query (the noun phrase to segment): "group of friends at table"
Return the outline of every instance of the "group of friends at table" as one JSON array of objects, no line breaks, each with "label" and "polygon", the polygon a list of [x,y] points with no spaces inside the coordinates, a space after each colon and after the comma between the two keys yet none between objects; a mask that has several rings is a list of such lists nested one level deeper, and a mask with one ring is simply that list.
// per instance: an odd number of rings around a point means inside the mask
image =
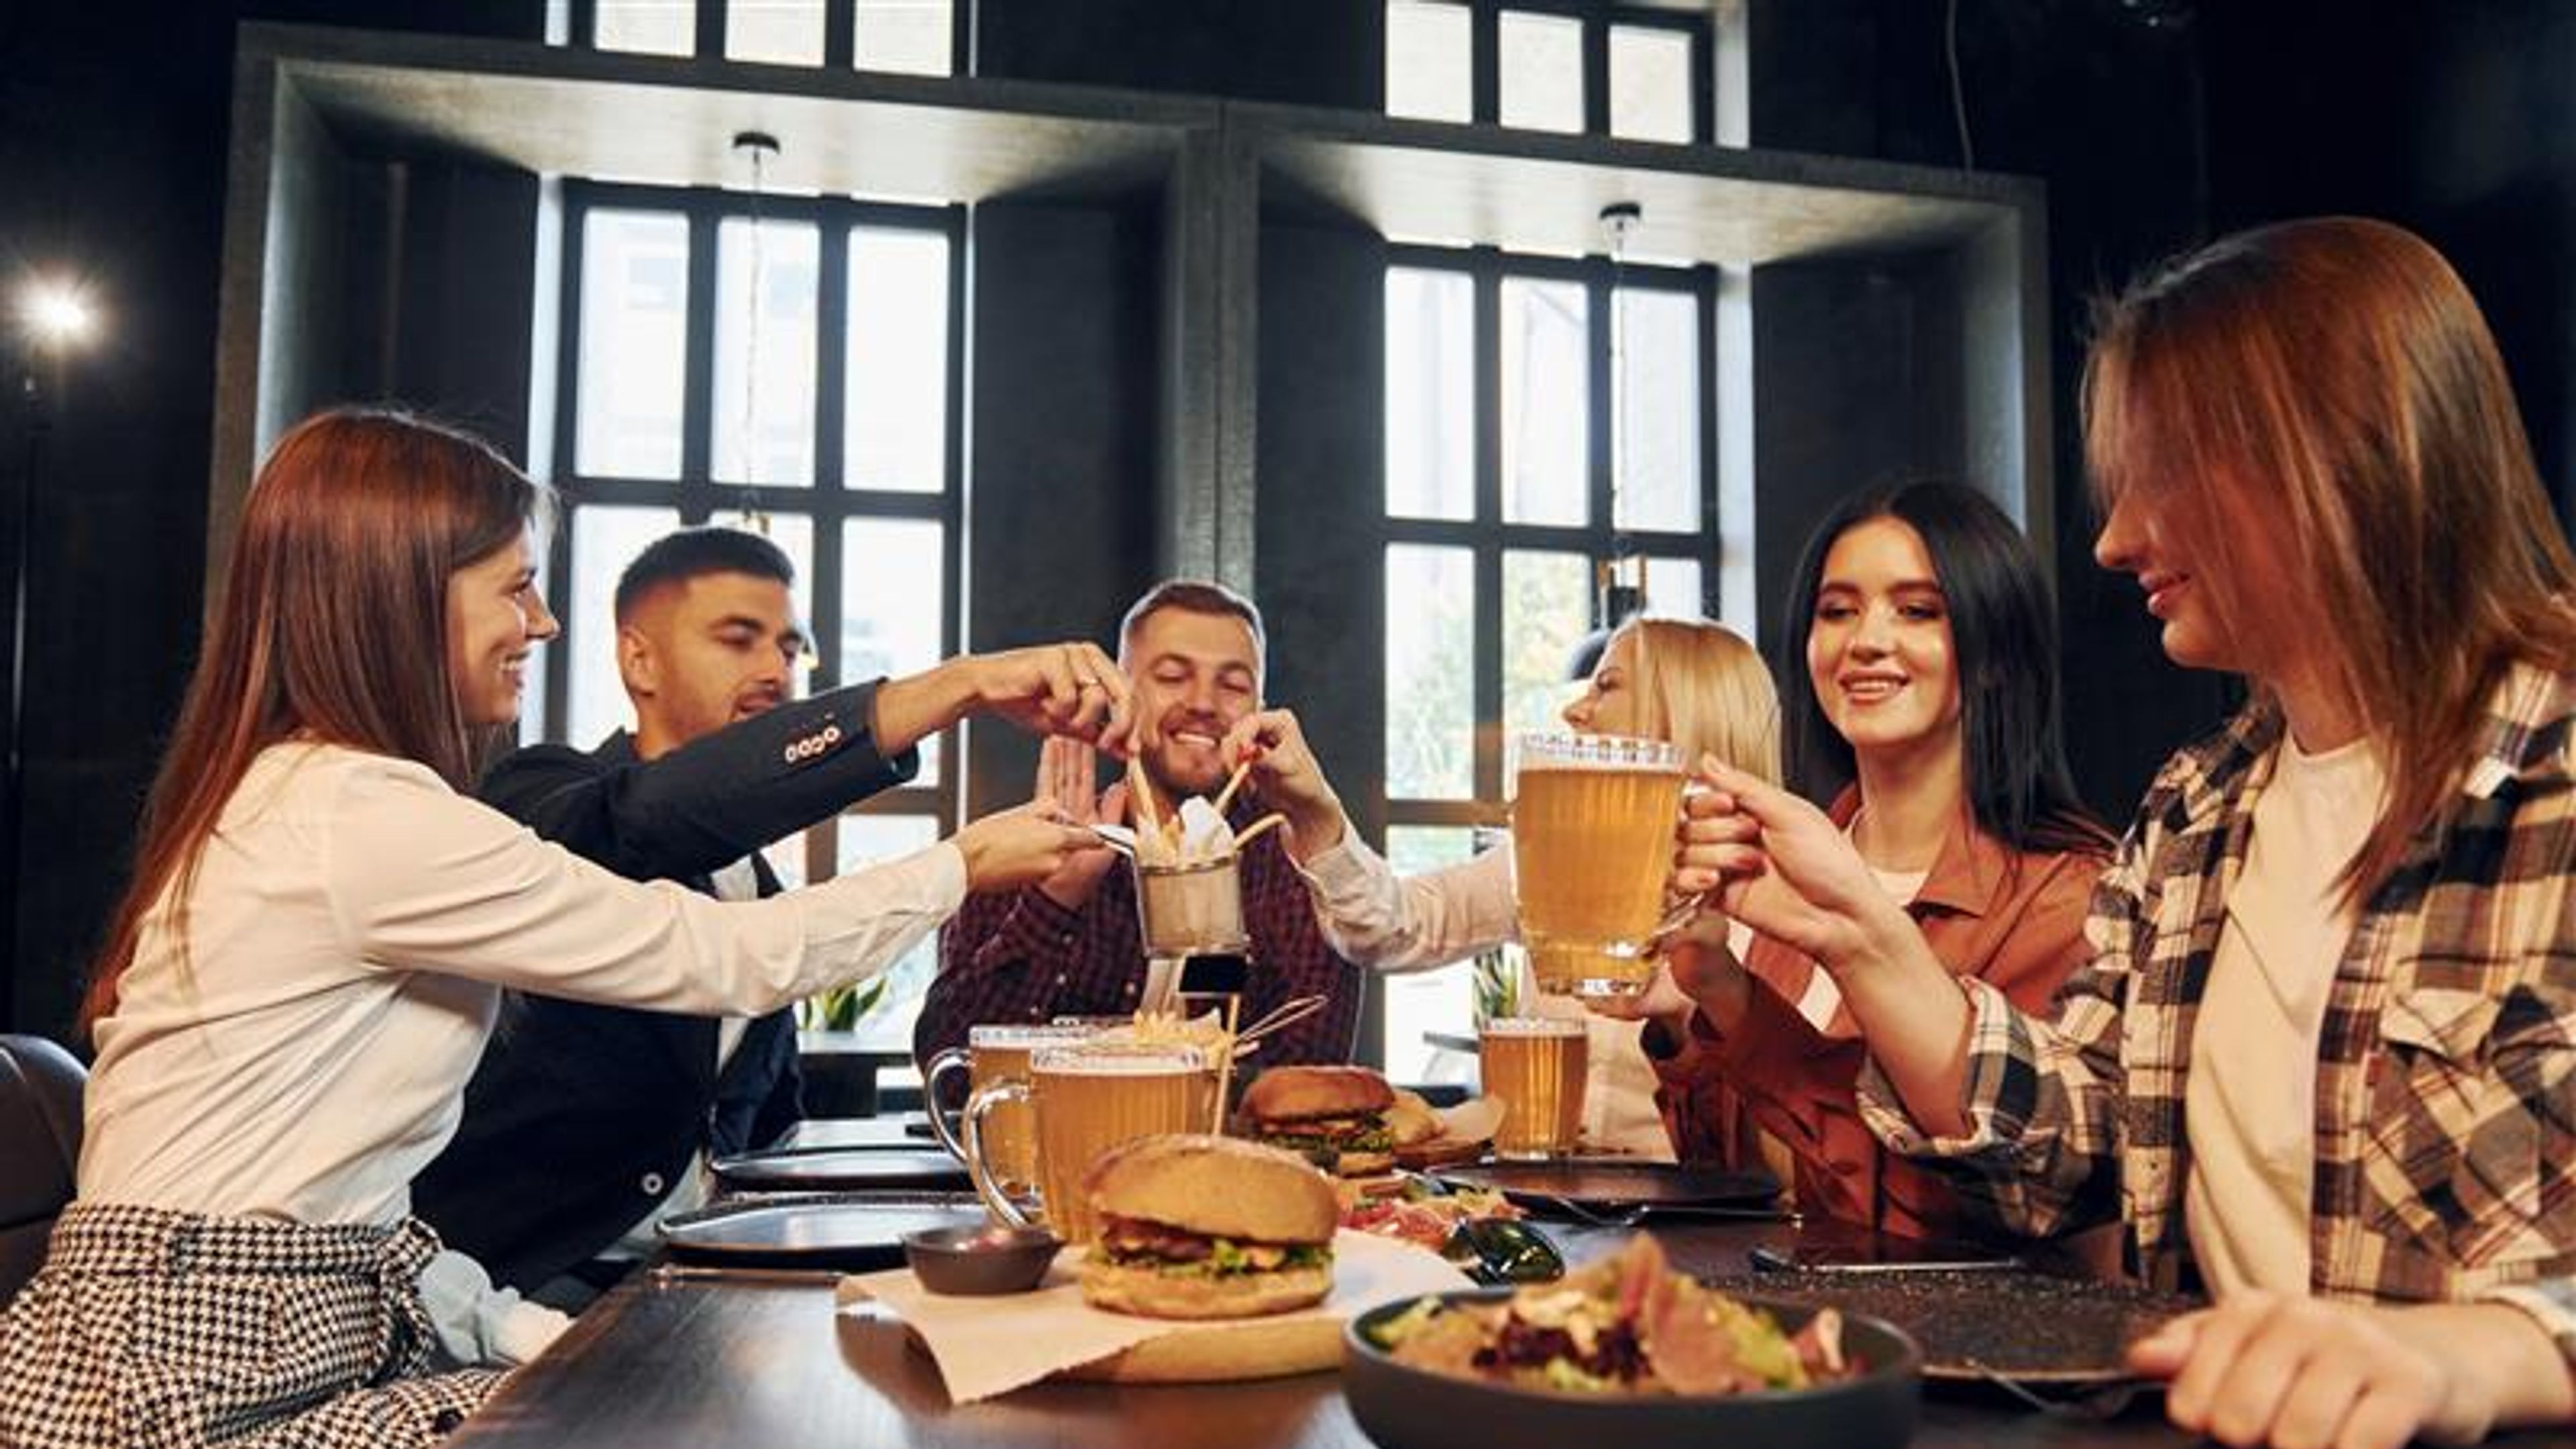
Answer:
[{"label": "group of friends at table", "polygon": [[[2565,943],[2576,929],[2576,578],[2484,318],[2442,257],[2394,226],[2330,218],[2239,233],[2154,270],[2100,310],[2082,385],[2102,566],[2135,577],[2173,662],[2241,676],[2251,701],[2217,733],[2175,752],[2119,834],[2080,803],[2063,760],[2053,605],[2028,541],[1978,491],[1937,480],[1856,491],[1815,533],[1793,583],[1778,670],[1713,622],[1642,618],[1617,629],[1564,719],[1575,731],[1669,739],[1699,763],[1676,828],[1672,889],[1705,903],[1607,1033],[1683,1161],[1784,1166],[1802,1212],[1901,1235],[2083,1242],[2104,1269],[2214,1297],[2131,1350],[2178,1424],[2234,1444],[2381,1446],[2576,1419],[2576,990]],[[546,493],[478,440],[403,413],[341,408],[286,433],[257,477],[83,1014],[96,1046],[77,1187],[40,1274],[0,1314],[0,1441],[23,1446],[421,1444],[453,1428],[705,1192],[704,1160],[770,1142],[799,1111],[791,1002],[883,971],[935,930],[942,957],[915,1034],[925,1060],[982,1024],[1132,1012],[1149,991],[1128,867],[1088,827],[1129,814],[1126,784],[1099,789],[1100,755],[1133,756],[1161,797],[1212,796],[1250,760],[1238,813],[1288,817],[1240,858],[1252,1014],[1308,994],[1329,1006],[1263,1044],[1267,1061],[1348,1061],[1369,976],[1458,962],[1515,933],[1509,851],[1406,878],[1360,841],[1294,713],[1264,702],[1261,615],[1216,584],[1170,580],[1136,601],[1110,654],[1082,641],[977,655],[799,700],[789,561],[757,534],[689,528],[645,548],[617,584],[615,656],[638,723],[591,750],[536,745],[479,768],[515,722],[531,650],[558,631],[536,582]],[[1044,735],[1034,798],[914,853],[783,891],[760,850],[914,774],[919,741],[978,714]]]}]

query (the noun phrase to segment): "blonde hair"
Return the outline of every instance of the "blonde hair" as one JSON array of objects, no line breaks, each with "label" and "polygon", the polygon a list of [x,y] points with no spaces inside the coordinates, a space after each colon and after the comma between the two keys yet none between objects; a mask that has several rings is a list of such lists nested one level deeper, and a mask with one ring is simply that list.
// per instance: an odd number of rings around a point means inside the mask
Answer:
[{"label": "blonde hair", "polygon": [[2294,644],[2358,710],[2385,760],[2390,790],[2381,817],[2341,876],[2348,900],[2357,900],[2392,872],[2411,838],[2455,791],[2483,728],[2486,700],[2516,658],[2563,670],[2576,666],[2576,618],[2566,606],[2576,567],[2540,484],[2505,369],[2483,318],[2460,278],[2432,247],[2399,227],[2365,219],[2329,218],[2282,223],[2228,237],[2151,275],[2102,311],[2084,380],[2086,451],[2095,486],[2105,504],[2136,488],[2158,504],[2166,529],[2201,559],[2222,623],[2244,643],[2265,624],[2298,628]]},{"label": "blonde hair", "polygon": [[1632,681],[1641,712],[1641,732],[1680,745],[1693,765],[1705,753],[1776,785],[1781,780],[1780,705],[1771,675],[1754,646],[1721,624],[1699,619],[1644,617],[1623,624],[1605,647],[1605,657],[1624,639],[1633,640]]}]

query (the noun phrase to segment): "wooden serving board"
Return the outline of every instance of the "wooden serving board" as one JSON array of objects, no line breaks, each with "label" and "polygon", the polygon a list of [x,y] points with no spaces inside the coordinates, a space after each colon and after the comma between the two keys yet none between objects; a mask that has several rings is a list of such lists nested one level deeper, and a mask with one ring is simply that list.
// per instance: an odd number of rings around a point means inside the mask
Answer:
[{"label": "wooden serving board", "polygon": [[1139,1384],[1215,1382],[1283,1377],[1335,1368],[1341,1363],[1341,1320],[1302,1314],[1293,1318],[1212,1321],[1142,1343],[1109,1357],[1059,1372],[1053,1377],[1086,1381]]}]

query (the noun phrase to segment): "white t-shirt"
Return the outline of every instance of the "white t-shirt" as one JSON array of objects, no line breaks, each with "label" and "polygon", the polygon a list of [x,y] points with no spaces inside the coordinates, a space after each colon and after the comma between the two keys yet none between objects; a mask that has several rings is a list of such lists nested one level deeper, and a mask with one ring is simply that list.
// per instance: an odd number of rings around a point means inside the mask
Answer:
[{"label": "white t-shirt", "polygon": [[[225,807],[184,904],[165,896],[146,913],[114,1013],[99,1023],[79,1172],[80,1199],[323,1224],[392,1224],[410,1211],[409,1180],[448,1143],[504,987],[671,1012],[754,1014],[884,968],[953,912],[965,893],[964,860],[945,843],[802,893],[725,905],[673,883],[635,883],[547,842],[412,762],[334,746],[290,742],[263,751]],[[512,1360],[544,1335],[507,1294],[492,1299],[480,1269],[452,1253],[423,1278],[447,1348],[463,1361]],[[189,924],[185,962],[170,927],[180,904]]]},{"label": "white t-shirt", "polygon": [[2255,801],[2246,860],[2232,889],[2196,1021],[2185,1098],[2185,1121],[2192,1166],[2185,1187],[2186,1227],[2208,1286],[2222,1296],[2251,1287],[2304,1296],[2309,1290],[2316,1081],[2323,1021],[2336,968],[2356,922],[2356,911],[2340,901],[2337,878],[2378,819],[2385,772],[2366,739],[2313,756],[2285,737],[2276,750],[2274,772]]}]

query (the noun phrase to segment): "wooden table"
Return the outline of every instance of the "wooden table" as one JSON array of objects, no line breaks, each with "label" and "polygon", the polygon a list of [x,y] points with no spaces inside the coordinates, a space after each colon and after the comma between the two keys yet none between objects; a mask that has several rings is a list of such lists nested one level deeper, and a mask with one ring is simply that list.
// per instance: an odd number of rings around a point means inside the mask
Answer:
[{"label": "wooden table", "polygon": [[[831,1284],[710,1277],[657,1282],[639,1272],[585,1315],[546,1356],[516,1375],[451,1444],[457,1449],[533,1446],[570,1449],[776,1449],[848,1445],[892,1449],[1369,1449],[1330,1373],[1259,1382],[1177,1387],[1042,1384],[973,1406],[951,1406],[933,1362],[907,1345],[904,1326],[871,1310],[836,1314]],[[1916,1444],[1927,1449],[2013,1449],[2017,1446],[2177,1447],[2193,1441],[2166,1425],[2152,1396],[2109,1421],[2052,1417],[2016,1407],[1995,1391],[1935,1386],[1928,1390]],[[1704,1274],[1740,1273],[1751,1245],[1794,1241],[1794,1229],[1774,1224],[1659,1224],[1655,1230],[1680,1265]],[[1615,1244],[1611,1231],[1549,1226],[1578,1262]],[[2573,1435],[2507,1435],[2498,1444],[2576,1446]]]}]

